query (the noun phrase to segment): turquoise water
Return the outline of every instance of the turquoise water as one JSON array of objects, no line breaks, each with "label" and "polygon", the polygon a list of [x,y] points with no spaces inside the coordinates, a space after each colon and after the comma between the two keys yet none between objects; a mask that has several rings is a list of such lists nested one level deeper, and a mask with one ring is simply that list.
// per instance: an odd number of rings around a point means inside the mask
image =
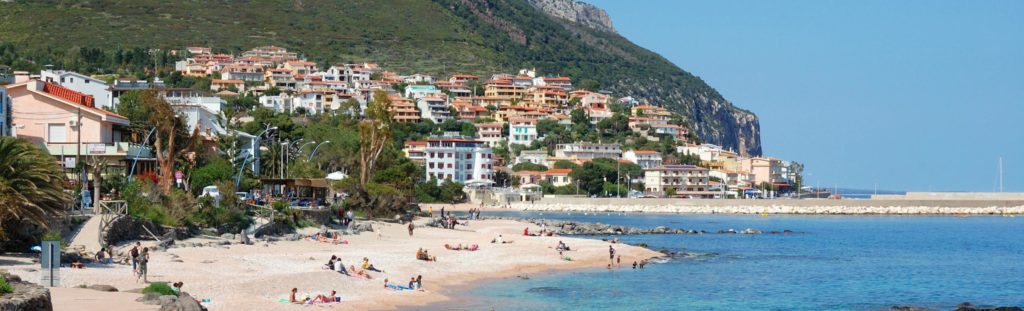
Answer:
[{"label": "turquoise water", "polygon": [[894,305],[909,305],[947,311],[960,303],[969,301],[976,305],[1024,306],[1024,217],[862,216],[776,216],[643,214],[617,215],[567,215],[563,213],[509,213],[489,213],[489,216],[512,216],[572,220],[644,227],[667,226],[675,228],[700,229],[712,232],[722,229],[794,230],[802,233],[787,235],[650,235],[621,237],[626,243],[646,243],[652,248],[694,253],[702,256],[672,259],[637,271],[627,267],[610,271],[602,268],[576,272],[531,275],[529,279],[504,279],[453,292],[454,300],[426,308],[436,310],[674,310],[886,310]]}]

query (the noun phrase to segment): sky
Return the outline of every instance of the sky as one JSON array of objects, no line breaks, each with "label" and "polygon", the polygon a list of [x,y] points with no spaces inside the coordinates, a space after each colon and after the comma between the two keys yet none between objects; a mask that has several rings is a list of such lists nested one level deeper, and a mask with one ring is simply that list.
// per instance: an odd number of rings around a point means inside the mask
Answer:
[{"label": "sky", "polygon": [[913,191],[995,191],[998,183],[998,158],[1003,157],[1004,191],[1024,191],[1024,47],[1024,1],[918,1],[832,1],[818,0],[736,1],[645,0],[641,1],[585,0],[607,11],[617,32],[639,45],[658,53],[685,70],[700,77],[736,105],[759,115],[764,154],[805,163],[805,181],[812,186]]}]

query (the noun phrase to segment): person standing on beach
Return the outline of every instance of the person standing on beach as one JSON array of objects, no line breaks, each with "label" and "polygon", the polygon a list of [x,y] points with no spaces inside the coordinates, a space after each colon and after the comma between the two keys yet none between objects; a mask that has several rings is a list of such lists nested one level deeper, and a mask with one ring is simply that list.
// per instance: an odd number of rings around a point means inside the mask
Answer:
[{"label": "person standing on beach", "polygon": [[132,266],[132,272],[135,273],[137,272],[137,264],[140,248],[139,248],[141,244],[140,242],[136,242],[136,243],[129,252],[129,254]]},{"label": "person standing on beach", "polygon": [[428,206],[428,217],[431,218],[432,218],[432,206]]},{"label": "person standing on beach", "polygon": [[412,222],[410,221],[408,225],[408,232],[410,237],[413,236],[414,226]]},{"label": "person standing on beach", "polygon": [[616,259],[617,266],[621,268],[621,255],[619,255]]},{"label": "person standing on beach", "polygon": [[613,261],[614,263],[615,256],[615,252],[616,252],[614,248],[610,245],[609,246],[610,261]]}]

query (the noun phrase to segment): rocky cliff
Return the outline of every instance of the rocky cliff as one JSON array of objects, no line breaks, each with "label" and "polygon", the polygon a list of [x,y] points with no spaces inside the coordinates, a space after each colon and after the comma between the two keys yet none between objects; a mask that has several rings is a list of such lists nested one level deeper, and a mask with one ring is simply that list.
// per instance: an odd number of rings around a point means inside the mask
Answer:
[{"label": "rocky cliff", "polygon": [[604,10],[590,4],[572,0],[525,0],[531,5],[552,16],[566,20],[595,29],[600,30],[615,32],[611,20],[608,15]]}]

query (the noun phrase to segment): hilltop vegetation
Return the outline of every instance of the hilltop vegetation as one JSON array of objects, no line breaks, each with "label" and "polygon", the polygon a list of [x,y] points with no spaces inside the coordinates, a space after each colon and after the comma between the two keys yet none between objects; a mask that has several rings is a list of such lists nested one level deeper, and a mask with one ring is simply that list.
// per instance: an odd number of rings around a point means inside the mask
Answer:
[{"label": "hilltop vegetation", "polygon": [[[592,80],[603,89],[663,105],[693,121],[694,129],[703,140],[760,155],[759,127],[756,116],[736,108],[699,78],[682,70],[659,55],[642,48],[613,32],[595,29],[552,17],[520,0],[266,1],[178,1],[172,2],[115,0],[82,2],[49,0],[0,3],[0,44],[9,44],[7,54],[0,53],[0,62],[19,69],[37,69],[47,63],[62,64],[86,54],[80,48],[129,51],[135,48],[170,50],[194,45],[209,46],[224,52],[239,52],[257,45],[273,44],[290,48],[319,63],[370,61],[402,73],[422,72],[440,75],[462,72],[486,75],[496,72],[536,67],[541,73],[566,75],[578,82]],[[92,68],[101,72],[112,68]]]}]

